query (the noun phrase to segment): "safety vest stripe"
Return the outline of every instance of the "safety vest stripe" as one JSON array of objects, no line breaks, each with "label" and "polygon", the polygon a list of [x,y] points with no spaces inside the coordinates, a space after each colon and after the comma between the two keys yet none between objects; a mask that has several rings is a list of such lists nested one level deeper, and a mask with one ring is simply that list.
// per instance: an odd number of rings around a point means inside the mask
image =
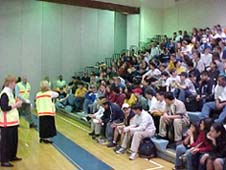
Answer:
[{"label": "safety vest stripe", "polygon": [[30,92],[30,90],[24,91],[26,90],[22,90],[18,92],[22,94],[24,93],[27,92]]},{"label": "safety vest stripe", "polygon": [[3,122],[4,120],[3,124],[5,128],[7,125],[7,117],[6,113],[8,112],[3,112]]},{"label": "safety vest stripe", "polygon": [[51,95],[39,95],[41,96],[37,96],[36,99],[42,98],[46,97],[51,98]]},{"label": "safety vest stripe", "polygon": [[4,125],[5,128],[7,126],[5,125],[10,125],[17,124],[20,122],[18,121],[13,121],[11,122],[0,122],[0,125]]},{"label": "safety vest stripe", "polygon": [[54,115],[56,113],[54,112],[40,112],[37,114],[42,115],[48,115],[46,114],[50,115]]}]

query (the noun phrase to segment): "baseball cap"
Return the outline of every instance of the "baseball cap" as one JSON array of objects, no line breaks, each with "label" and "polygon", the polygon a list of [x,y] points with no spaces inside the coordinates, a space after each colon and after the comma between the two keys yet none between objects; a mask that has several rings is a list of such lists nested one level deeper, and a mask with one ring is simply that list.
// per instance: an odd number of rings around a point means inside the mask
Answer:
[{"label": "baseball cap", "polygon": [[122,106],[122,109],[129,108],[130,107],[128,103],[124,103]]}]

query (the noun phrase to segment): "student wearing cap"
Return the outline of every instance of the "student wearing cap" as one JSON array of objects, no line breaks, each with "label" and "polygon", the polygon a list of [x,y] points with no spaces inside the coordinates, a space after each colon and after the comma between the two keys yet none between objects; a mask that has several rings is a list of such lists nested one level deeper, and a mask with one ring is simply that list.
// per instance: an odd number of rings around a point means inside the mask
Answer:
[{"label": "student wearing cap", "polygon": [[226,75],[224,74],[220,74],[218,78],[218,82],[216,87],[215,88],[215,96],[214,94],[215,101],[205,103],[203,106],[200,117],[200,119],[207,118],[208,118],[211,112],[214,111],[220,111],[218,118],[214,121],[218,123],[223,123],[226,117],[226,83]]},{"label": "student wearing cap", "polygon": [[123,130],[123,128],[132,124],[134,119],[132,118],[136,115],[134,113],[129,105],[130,104],[124,103],[121,108],[124,114],[124,118],[123,122],[119,123],[115,123],[114,134],[113,142],[107,146],[110,147],[116,146],[116,143],[119,135],[121,135],[121,139],[122,139],[124,135]]},{"label": "student wearing cap", "polygon": [[130,149],[132,152],[129,158],[130,160],[134,160],[136,158],[139,146],[142,139],[146,137],[150,137],[154,136],[156,130],[152,117],[147,111],[143,110],[142,105],[138,104],[137,104],[133,106],[132,109],[135,114],[134,119],[134,123],[130,125],[123,128],[123,133],[126,135],[124,135],[122,144],[120,149],[115,152],[119,154],[120,154],[125,152],[128,146],[128,143],[132,137],[132,139],[131,145]]},{"label": "student wearing cap", "polygon": [[141,104],[143,109],[147,111],[148,109],[148,104],[147,99],[142,95],[142,91],[143,92],[141,88],[136,88],[132,90],[132,91],[136,97],[137,99],[137,103],[140,103]]}]

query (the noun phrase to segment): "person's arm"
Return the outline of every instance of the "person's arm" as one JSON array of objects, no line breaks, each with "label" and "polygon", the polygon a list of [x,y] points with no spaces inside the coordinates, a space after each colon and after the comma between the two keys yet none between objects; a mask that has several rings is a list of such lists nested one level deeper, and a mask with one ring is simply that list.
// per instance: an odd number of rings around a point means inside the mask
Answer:
[{"label": "person's arm", "polygon": [[23,99],[19,92],[19,88],[17,84],[15,87],[15,95],[18,99],[23,100]]},{"label": "person's arm", "polygon": [[1,109],[3,112],[7,112],[13,109],[20,107],[22,103],[22,101],[19,101],[15,103],[15,104],[11,106],[10,104],[9,106],[9,99],[7,95],[5,94],[7,93],[3,93],[1,96],[0,101],[0,105]]},{"label": "person's arm", "polygon": [[54,91],[51,91],[51,98],[56,98],[60,95],[56,92]]}]

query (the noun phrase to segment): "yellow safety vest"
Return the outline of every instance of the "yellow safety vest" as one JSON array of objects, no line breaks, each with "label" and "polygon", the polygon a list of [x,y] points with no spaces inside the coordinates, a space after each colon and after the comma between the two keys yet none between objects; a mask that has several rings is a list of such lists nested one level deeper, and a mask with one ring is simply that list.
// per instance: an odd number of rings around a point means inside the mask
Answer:
[{"label": "yellow safety vest", "polygon": [[55,106],[53,102],[52,101],[51,95],[51,91],[46,91],[48,92],[38,92],[36,96],[36,107],[38,115],[39,116],[55,116]]},{"label": "yellow safety vest", "polygon": [[[0,109],[0,127],[6,127],[19,125],[19,114],[17,109],[15,109],[17,108],[13,109],[7,112],[5,112]],[[13,94],[9,92],[4,88],[0,94],[0,98],[3,93],[6,93],[9,99],[9,105],[12,106],[15,104],[15,100]]]},{"label": "yellow safety vest", "polygon": [[19,93],[23,100],[24,99],[29,99],[30,95],[30,91],[31,87],[29,83],[27,82],[25,86],[24,85],[22,82],[18,82],[20,83],[17,83],[17,85],[19,89]]}]

